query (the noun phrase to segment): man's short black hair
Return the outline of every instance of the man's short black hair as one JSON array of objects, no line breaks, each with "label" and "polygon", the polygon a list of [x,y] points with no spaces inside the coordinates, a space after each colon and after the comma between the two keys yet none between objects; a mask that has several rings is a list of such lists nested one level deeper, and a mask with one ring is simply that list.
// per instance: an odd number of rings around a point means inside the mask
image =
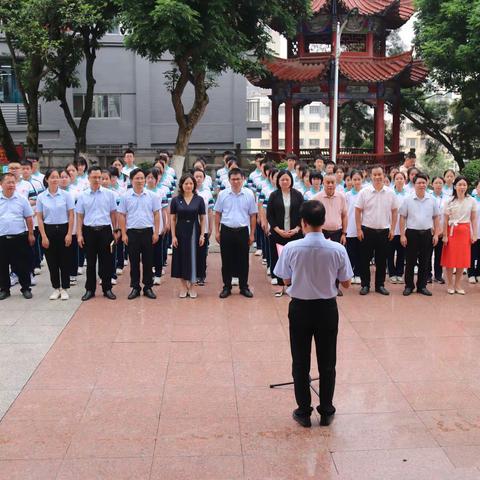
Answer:
[{"label": "man's short black hair", "polygon": [[421,172],[419,172],[414,178],[413,182],[414,184],[416,183],[418,179],[423,179],[428,183],[429,180],[427,175]]},{"label": "man's short black hair", "polygon": [[298,161],[298,159],[297,155],[293,153],[288,153],[286,157],[286,161],[293,159],[293,160]]},{"label": "man's short black hair", "polygon": [[258,153],[255,156],[255,160],[263,159],[265,156],[264,154]]},{"label": "man's short black hair", "polygon": [[88,170],[88,174],[89,176],[92,172],[97,171],[103,172],[102,171],[102,170],[100,166],[96,165],[89,167]]},{"label": "man's short black hair", "polygon": [[120,173],[117,167],[116,167],[111,166],[106,169],[109,171],[111,177],[113,176],[118,178],[120,174]]},{"label": "man's short black hair", "polygon": [[24,159],[26,160],[23,160],[19,163],[23,166],[28,166],[32,168],[32,161],[30,160]]},{"label": "man's short black hair", "polygon": [[222,155],[223,157],[233,155],[233,152],[229,150],[225,150],[227,151],[224,151]]},{"label": "man's short black hair", "polygon": [[126,154],[130,154],[135,155],[135,153],[133,149],[129,148],[127,148],[124,152],[124,157]]},{"label": "man's short black hair", "polygon": [[233,168],[228,172],[228,176],[229,180],[232,176],[236,175],[240,175],[239,174],[244,178],[245,176],[243,170],[242,170],[239,168]]},{"label": "man's short black hair", "polygon": [[376,164],[371,167],[370,171],[373,171],[375,169],[381,169],[383,174],[385,174],[385,169],[383,165],[379,164]]},{"label": "man's short black hair", "polygon": [[132,170],[129,175],[130,180],[133,180],[136,175],[141,172],[142,173],[145,175],[145,172],[140,168],[136,168]]},{"label": "man's short black hair", "polygon": [[300,218],[308,225],[315,227],[320,227],[324,224],[325,220],[326,211],[324,205],[320,201],[316,200],[311,200],[303,203],[300,208]]}]

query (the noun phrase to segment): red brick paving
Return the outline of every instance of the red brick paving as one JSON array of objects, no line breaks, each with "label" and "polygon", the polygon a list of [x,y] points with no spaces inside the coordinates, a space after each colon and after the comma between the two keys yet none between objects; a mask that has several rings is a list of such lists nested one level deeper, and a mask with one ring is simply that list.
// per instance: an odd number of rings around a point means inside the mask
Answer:
[{"label": "red brick paving", "polygon": [[470,288],[467,297],[447,296],[444,287],[433,285],[434,297],[401,297],[401,286],[391,287],[393,295],[387,298],[371,293],[367,298],[359,297],[355,286],[340,299],[341,321],[338,351],[336,403],[338,415],[330,428],[319,428],[316,416],[312,430],[301,429],[290,417],[295,404],[291,387],[272,390],[267,384],[290,380],[290,357],[288,343],[287,297],[277,300],[257,256],[251,259],[251,284],[256,296],[250,300],[236,295],[220,301],[219,254],[209,256],[209,282],[196,300],[175,298],[179,288],[170,277],[158,290],[158,300],[127,301],[128,279],[124,274],[115,290],[119,298],[115,303],[99,297],[81,306],[0,423],[0,480],[68,480],[269,479],[392,479],[439,480],[480,479],[480,285]]}]

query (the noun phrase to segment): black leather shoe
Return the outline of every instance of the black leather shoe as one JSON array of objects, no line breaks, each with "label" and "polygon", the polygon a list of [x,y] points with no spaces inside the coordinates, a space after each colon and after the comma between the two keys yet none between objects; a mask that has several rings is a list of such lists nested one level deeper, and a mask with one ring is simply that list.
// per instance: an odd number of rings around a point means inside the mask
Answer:
[{"label": "black leather shoe", "polygon": [[411,288],[406,287],[403,292],[403,296],[408,296],[412,294],[413,293],[413,289]]},{"label": "black leather shoe", "polygon": [[430,277],[427,281],[428,284],[432,284],[432,278]]},{"label": "black leather shoe", "polygon": [[444,284],[445,284],[445,280],[442,278],[435,278],[434,281],[435,283]]},{"label": "black leather shoe", "polygon": [[83,296],[82,296],[81,300],[83,301],[87,301],[94,297],[95,297],[95,293],[87,290]]},{"label": "black leather shoe", "polygon": [[432,296],[432,292],[430,292],[427,288],[423,288],[419,289],[417,287],[417,293],[427,296]]},{"label": "black leather shoe", "polygon": [[145,289],[143,293],[145,297],[152,299],[156,299],[157,297],[156,295],[151,288],[147,288],[149,289]]},{"label": "black leather shoe", "polygon": [[375,288],[375,292],[379,293],[386,296],[390,295],[390,293],[384,286],[380,286]]},{"label": "black leather shoe", "polygon": [[359,293],[361,295],[366,295],[370,292],[370,288],[367,286],[362,286]]},{"label": "black leather shoe", "polygon": [[103,293],[103,296],[111,300],[116,300],[116,295],[111,291],[113,290],[108,290]]},{"label": "black leather shoe", "polygon": [[311,426],[311,422],[310,415],[308,415],[302,414],[298,412],[298,408],[292,412],[292,418],[299,424],[303,427],[308,428],[312,427]]},{"label": "black leather shoe", "polygon": [[335,414],[336,413],[331,413],[333,414],[325,415],[321,415],[320,420],[320,426],[329,426],[332,422],[334,418]]},{"label": "black leather shoe", "polygon": [[220,294],[219,293],[219,298],[224,299],[231,295],[231,289],[224,287]]},{"label": "black leather shoe", "polygon": [[253,296],[253,294],[249,288],[245,288],[240,290],[240,294],[248,298],[252,298]]},{"label": "black leather shoe", "polygon": [[9,297],[10,297],[10,292],[8,291],[0,291],[0,301],[3,300],[4,300]]},{"label": "black leather shoe", "polygon": [[22,294],[25,299],[32,299],[33,296],[31,290],[25,290],[21,292],[23,293]]},{"label": "black leather shoe", "polygon": [[127,300],[132,300],[140,296],[140,289],[133,288],[129,294],[127,298],[129,299]]}]

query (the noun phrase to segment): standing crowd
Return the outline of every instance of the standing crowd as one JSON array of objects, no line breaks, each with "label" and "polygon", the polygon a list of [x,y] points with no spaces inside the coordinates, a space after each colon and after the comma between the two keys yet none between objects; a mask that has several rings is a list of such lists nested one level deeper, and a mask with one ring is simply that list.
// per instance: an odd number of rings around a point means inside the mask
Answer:
[{"label": "standing crowd", "polygon": [[[82,274],[86,276],[84,301],[94,298],[99,282],[105,298],[116,299],[113,288],[127,263],[130,267],[130,300],[140,297],[157,298],[153,287],[160,284],[171,252],[171,276],[179,281],[179,298],[197,298],[198,288],[206,283],[208,249],[213,233],[220,247],[223,285],[219,298],[227,298],[235,285],[246,298],[254,296],[248,284],[250,247],[255,244],[255,256],[260,257],[272,284],[279,286],[274,296],[281,297],[286,293],[284,280],[274,273],[284,246],[303,237],[300,210],[305,201],[316,200],[324,204],[325,216],[322,231],[324,238],[345,246],[353,272],[352,283],[360,286],[359,295],[368,295],[371,288],[371,264],[375,265],[373,288],[380,295],[390,295],[385,282],[405,284],[403,295],[417,293],[431,297],[428,283],[445,283],[448,294],[465,294],[462,277],[466,269],[469,283],[480,283],[480,179],[472,188],[464,177],[449,169],[443,175],[430,178],[415,166],[415,155],[409,154],[402,166],[385,171],[384,166],[352,169],[316,157],[312,168],[292,154],[286,156],[286,169],[280,169],[261,155],[256,155],[256,169],[246,178],[234,155],[227,151],[223,156],[224,166],[218,170],[214,179],[207,174],[205,159],[199,158],[190,171],[177,180],[168,152],[161,152],[147,171],[136,166],[134,152],[129,149],[106,169],[90,165],[82,157],[61,169],[51,168],[43,175],[39,170],[38,158],[32,155],[21,162],[11,162],[1,181],[0,206],[0,301],[10,296],[10,287],[18,282],[24,298],[32,298],[31,288],[41,270],[44,255],[49,269],[52,288],[51,300],[69,300],[68,290]],[[343,295],[340,284],[344,279],[337,279],[335,286],[338,297]]]}]

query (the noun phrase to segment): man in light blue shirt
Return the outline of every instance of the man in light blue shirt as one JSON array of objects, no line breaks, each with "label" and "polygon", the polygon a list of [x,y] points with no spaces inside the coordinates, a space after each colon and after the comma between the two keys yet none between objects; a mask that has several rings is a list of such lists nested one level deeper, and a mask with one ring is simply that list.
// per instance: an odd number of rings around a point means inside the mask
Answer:
[{"label": "man in light blue shirt", "polygon": [[310,417],[312,413],[309,375],[312,337],[315,341],[320,382],[320,403],[317,409],[321,416],[320,424],[326,426],[330,424],[334,415],[333,397],[335,385],[336,348],[338,329],[338,312],[336,300],[337,293],[336,280],[345,288],[349,287],[353,273],[345,247],[338,243],[326,240],[322,232],[326,212],[322,203],[316,200],[304,202],[300,209],[301,224],[305,238],[288,243],[283,249],[274,271],[275,275],[283,279],[288,288],[287,292],[292,298],[289,307],[289,325],[295,395],[298,407],[293,413],[294,420],[304,427],[311,427]]},{"label": "man in light blue shirt", "polygon": [[249,260],[249,247],[253,244],[256,224],[256,217],[258,210],[254,195],[250,189],[242,187],[244,180],[244,173],[238,168],[234,168],[229,171],[229,180],[232,187],[219,193],[214,209],[215,213],[216,239],[220,245],[222,262],[223,289],[219,298],[226,298],[231,294],[232,284],[232,277],[237,274],[239,280],[240,294],[248,298],[254,297],[248,286]]},{"label": "man in light blue shirt", "polygon": [[405,288],[403,294],[408,297],[414,291],[414,269],[418,262],[417,283],[417,292],[426,296],[433,296],[427,288],[428,278],[433,247],[437,245],[440,228],[439,218],[440,214],[438,203],[427,191],[428,177],[424,174],[418,173],[413,181],[415,191],[405,198],[400,209],[400,239],[402,246],[406,248]]},{"label": "man in light blue shirt", "polygon": [[111,290],[112,286],[113,265],[112,250],[114,239],[119,237],[117,229],[112,236],[112,226],[116,228],[117,219],[116,214],[117,205],[114,193],[110,190],[101,187],[102,172],[100,167],[94,166],[88,169],[88,179],[91,187],[83,192],[78,199],[76,207],[77,217],[77,241],[80,247],[85,247],[86,251],[87,265],[86,292],[82,298],[83,302],[95,297],[96,283],[96,266],[98,258],[99,274],[102,281],[102,289],[105,297],[112,300],[117,299]]},{"label": "man in light blue shirt", "polygon": [[30,300],[32,296],[30,288],[31,284],[30,269],[30,248],[35,242],[33,230],[33,211],[27,199],[16,191],[17,182],[14,174],[8,172],[2,176],[0,198],[0,301],[10,297],[10,266],[18,276],[23,297]]},{"label": "man in light blue shirt", "polygon": [[132,300],[140,296],[140,258],[142,262],[143,274],[144,296],[156,300],[156,296],[152,289],[153,285],[153,245],[159,241],[160,219],[161,200],[159,196],[145,189],[145,175],[143,171],[137,168],[130,173],[130,179],[132,187],[120,200],[118,209],[119,217],[119,224],[122,234],[122,240],[129,249],[131,289],[128,299]]}]

